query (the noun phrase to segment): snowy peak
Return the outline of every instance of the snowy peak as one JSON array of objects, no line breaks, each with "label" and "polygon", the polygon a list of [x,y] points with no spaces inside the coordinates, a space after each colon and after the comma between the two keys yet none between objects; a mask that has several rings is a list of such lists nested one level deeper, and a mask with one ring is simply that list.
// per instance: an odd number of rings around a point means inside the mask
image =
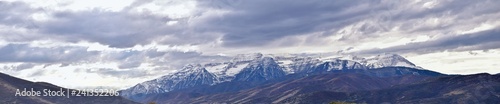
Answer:
[{"label": "snowy peak", "polygon": [[251,67],[265,66],[272,65],[276,64],[276,61],[269,57],[264,57],[264,55],[260,53],[254,53],[252,54],[239,54],[234,57],[231,61],[220,63],[210,63],[203,65],[209,72],[213,73],[219,77],[220,81],[224,82],[226,81],[230,81],[234,79],[236,74],[240,73],[244,68]]},{"label": "snowy peak", "polygon": [[216,63],[212,63],[204,65],[205,69],[211,73],[215,74],[219,79],[222,82],[231,81],[237,73],[238,73],[250,63],[250,61],[235,61],[237,62],[232,62]]},{"label": "snowy peak", "polygon": [[219,83],[232,81],[255,82],[261,82],[272,79],[282,77],[288,74],[308,74],[333,72],[337,70],[366,69],[371,69],[397,66],[422,69],[401,56],[396,54],[384,54],[371,57],[347,56],[331,56],[322,58],[320,57],[315,57],[295,55],[280,56],[278,55],[264,55],[260,53],[255,53],[251,54],[241,54],[237,55],[232,59],[225,62],[213,63],[208,63],[203,65],[197,64],[189,64],[181,68],[178,72],[163,76],[159,78],[141,83],[122,92],[124,96],[131,98],[132,95],[142,94],[161,93],[192,87],[204,85],[214,85]]},{"label": "snowy peak", "polygon": [[285,70],[288,74],[298,73],[303,71],[305,70],[309,70],[314,67],[321,63],[322,61],[318,59],[309,57],[303,57],[297,58],[299,57],[293,57],[295,58],[291,58],[284,60],[278,60],[279,63],[282,63],[282,65]]},{"label": "snowy peak", "polygon": [[283,70],[276,62],[273,58],[269,57],[264,57],[262,58],[253,60],[248,66],[243,69],[240,73],[236,74],[234,81],[244,81],[255,82],[259,82],[276,78],[281,77],[286,75],[286,74]]},{"label": "snowy peak", "polygon": [[365,62],[361,62],[364,63],[369,68],[379,68],[391,66],[398,66],[414,68],[419,68],[414,64],[409,61],[403,57],[397,54],[380,54],[382,55],[378,55],[372,58],[366,59]]},{"label": "snowy peak", "polygon": [[354,61],[348,60],[343,60],[337,59],[335,60],[330,60],[325,62],[324,65],[325,63],[328,67],[327,68],[328,71],[335,70],[340,70],[357,69],[364,69],[365,67],[359,63]]},{"label": "snowy peak", "polygon": [[141,83],[128,89],[123,91],[123,96],[130,96],[140,94],[163,93],[171,91],[176,90],[192,87],[203,85],[213,85],[220,82],[217,78],[217,76],[209,72],[204,68],[200,65],[186,65],[178,72],[171,74],[163,76],[159,78]]},{"label": "snowy peak", "polygon": [[365,69],[367,68],[363,65],[355,61],[347,60],[335,59],[335,58],[333,59],[323,60],[315,65],[301,65],[303,66],[307,66],[306,68],[302,69],[303,70],[298,73],[304,73],[308,74],[313,73],[324,73],[331,72],[335,70],[342,70],[361,69]]},{"label": "snowy peak", "polygon": [[397,54],[383,53],[385,54],[381,54],[371,57],[362,57],[351,55],[344,57],[342,57],[343,59],[355,61],[360,63],[369,69],[379,68],[388,67],[406,67],[420,69],[424,69],[422,68],[417,66],[402,56]]},{"label": "snowy peak", "polygon": [[219,77],[221,81],[228,81],[232,80],[232,78],[244,68],[248,66],[249,64],[250,63],[255,60],[261,60],[264,55],[260,53],[254,53],[250,54],[239,54],[233,57],[230,61],[217,63],[210,63],[203,65],[208,71],[215,74]]}]

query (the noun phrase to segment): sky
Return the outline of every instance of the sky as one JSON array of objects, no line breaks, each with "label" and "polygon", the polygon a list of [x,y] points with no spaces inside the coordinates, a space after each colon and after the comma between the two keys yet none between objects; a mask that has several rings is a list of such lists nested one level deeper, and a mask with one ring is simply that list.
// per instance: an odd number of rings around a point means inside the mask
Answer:
[{"label": "sky", "polygon": [[182,66],[192,63],[215,62],[228,59],[233,55],[259,52],[266,54],[297,53],[334,53],[344,55],[362,55],[367,56],[388,53],[400,54],[417,65],[426,69],[448,74],[500,73],[500,9],[498,0],[104,0],[0,0],[0,72],[32,81],[42,81],[69,88],[127,88],[144,81],[177,71]]}]

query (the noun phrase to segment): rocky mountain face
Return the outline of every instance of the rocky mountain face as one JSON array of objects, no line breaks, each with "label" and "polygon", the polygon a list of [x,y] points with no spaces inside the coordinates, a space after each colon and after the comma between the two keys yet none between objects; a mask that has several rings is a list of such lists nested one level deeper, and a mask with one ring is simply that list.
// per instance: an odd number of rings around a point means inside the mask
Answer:
[{"label": "rocky mountain face", "polygon": [[457,103],[472,104],[491,104],[500,102],[500,76],[496,75],[482,74],[477,74],[473,75],[457,75],[445,76],[429,78],[423,81],[395,86],[383,89],[348,92],[336,91],[321,91],[308,93],[304,94],[294,95],[294,97],[290,97],[285,100],[280,101],[280,103],[325,103],[335,101],[363,103],[385,103],[408,104],[424,103],[427,104]]},{"label": "rocky mountain face", "polygon": [[122,97],[123,96],[130,96],[129,99],[135,100],[139,100],[144,98],[146,95],[151,94],[163,93],[175,90],[180,89],[188,88],[203,85],[213,85],[220,82],[216,75],[207,71],[207,70],[200,65],[186,65],[181,71],[168,75],[164,76],[160,78],[141,83],[121,92]]},{"label": "rocky mountain face", "polygon": [[483,103],[487,104],[500,102],[500,74],[446,75],[421,68],[401,56],[394,54],[386,54],[373,57],[363,58],[355,56],[327,58],[315,57],[279,56],[256,54],[237,55],[236,57],[226,62],[198,64],[188,64],[178,71],[155,79],[138,84],[128,89],[120,91],[121,96],[107,97],[46,97],[42,96],[26,97],[14,96],[17,89],[32,88],[37,91],[45,89],[56,90],[73,90],[42,82],[31,82],[0,73],[0,103],[45,103],[49,104],[60,103],[89,104],[87,103],[125,104],[148,103],[152,102],[169,104],[196,103],[319,103],[342,102],[365,103],[393,103],[397,104],[418,103],[429,103],[433,104],[448,103]]},{"label": "rocky mountain face", "polygon": [[[152,97],[175,91],[182,90],[202,89],[208,86],[218,86],[213,89],[220,89],[208,92],[213,93],[221,93],[239,91],[266,84],[278,82],[285,80],[304,77],[312,75],[331,73],[347,72],[352,73],[359,73],[371,76],[397,76],[411,74],[421,74],[415,71],[424,70],[414,68],[420,68],[397,54],[385,54],[369,58],[351,57],[336,57],[332,58],[310,57],[305,57],[289,55],[287,56],[257,54],[243,54],[235,56],[233,59],[226,62],[214,63],[209,63],[193,65],[188,65],[176,73],[171,74],[152,80],[144,82],[125,90],[121,91],[123,96],[133,100],[143,102]],[[388,67],[394,67],[395,65],[402,68],[386,69],[382,69],[376,73],[364,71],[367,70],[378,69]],[[406,68],[411,68],[411,71]],[[386,70],[385,73],[381,70]]]},{"label": "rocky mountain face", "polygon": [[[53,85],[48,83],[42,82],[32,82],[25,80],[17,78],[1,73],[0,74],[0,103],[3,104],[140,104],[124,98],[117,96],[104,96],[94,97],[82,96],[78,97],[74,96],[68,98],[63,96],[42,96],[46,93],[42,91],[45,90],[58,91],[62,89],[63,91],[67,91],[68,89]],[[20,92],[26,88],[30,92],[32,87],[34,91],[40,91],[40,96],[15,96],[18,88]],[[71,89],[68,91],[72,91]]]},{"label": "rocky mountain face", "polygon": [[[432,74],[424,74],[429,72],[421,72],[417,75],[413,74],[409,74],[398,76],[383,77],[371,76],[363,74],[346,72],[340,73],[332,73],[313,75],[305,77],[286,80],[274,83],[270,83],[235,92],[215,93],[208,93],[207,89],[215,89],[222,86],[208,86],[205,88],[193,88],[169,92],[154,97],[156,100],[151,101],[162,103],[311,103],[318,104],[334,102],[369,103],[384,103],[403,104],[428,103],[432,104],[449,103],[483,103],[487,104],[499,102],[500,96],[500,76],[496,75],[483,74],[467,75],[442,75],[436,76]],[[382,73],[377,70],[366,70],[366,73]]]},{"label": "rocky mountain face", "polygon": [[[257,85],[252,83],[243,83],[236,81],[226,82],[211,86],[207,86],[178,90],[166,93],[150,96],[149,101],[164,103],[269,103],[274,102],[279,99],[285,99],[281,96],[288,96],[308,93],[317,91],[332,90],[337,89],[334,91],[348,91],[369,90],[386,88],[394,85],[405,84],[421,81],[431,77],[443,76],[442,74],[426,70],[414,69],[402,67],[387,67],[383,68],[370,70],[356,69],[346,70],[337,70],[332,72],[317,74],[290,74],[280,78],[269,80]],[[391,70],[402,70],[400,74],[393,74],[398,73],[401,71],[389,71]],[[251,100],[264,101],[262,102],[255,102]],[[381,76],[383,75],[394,75],[392,76]]]},{"label": "rocky mountain face", "polygon": [[[308,94],[314,92],[322,91],[343,92],[353,92],[371,90],[376,90],[388,88],[392,86],[398,85],[402,85],[412,83],[408,81],[417,82],[426,80],[432,78],[428,76],[408,75],[396,77],[385,77],[385,78],[352,73],[331,73],[329,74],[324,74],[314,75],[297,79],[283,81],[277,83],[269,84],[246,90],[235,92],[219,94],[201,96],[196,98],[190,99],[185,99],[186,103],[280,103],[284,102],[289,103],[296,103],[294,102],[287,102],[289,101],[297,96],[304,94]],[[327,102],[320,102],[323,103],[329,103]]]},{"label": "rocky mountain face", "polygon": [[437,103],[495,103],[500,101],[500,76],[487,74],[465,75],[446,75],[418,67],[403,57],[396,54],[386,54],[363,58],[358,56],[336,57],[303,57],[290,55],[286,56],[254,54],[237,55],[234,59],[225,62],[217,63],[208,63],[201,65],[188,65],[178,72],[139,84],[126,90],[122,91],[126,97],[135,101],[145,103],[151,102],[171,104],[196,103],[317,103],[343,102],[364,103]]},{"label": "rocky mountain face", "polygon": [[[337,70],[362,69],[366,69],[390,66],[407,65],[407,67],[416,67],[415,65],[402,57],[398,55],[386,55],[368,59],[360,58],[353,60],[346,60],[339,58],[327,58],[325,59],[309,57],[287,56],[265,56],[259,53],[253,54],[243,54],[235,56],[233,59],[227,62],[215,63],[207,63],[203,65],[198,64],[196,65],[187,65],[178,72],[161,77],[156,79],[141,83],[128,89],[122,91],[124,96],[130,98],[137,95],[163,93],[171,91],[203,85],[212,85],[223,82],[232,81],[238,81],[255,82],[257,83],[295,73],[308,74],[314,74],[327,72]],[[365,65],[370,65],[369,67]]]},{"label": "rocky mountain face", "polygon": [[255,82],[260,82],[264,81],[281,77],[286,75],[286,74],[283,69],[279,66],[273,58],[267,57],[263,57],[265,58],[257,59],[249,63],[249,65],[244,68],[237,74],[236,75],[234,80],[232,81],[236,81]]},{"label": "rocky mountain face", "polygon": [[397,54],[393,54],[383,53],[385,54],[380,54],[375,56],[369,57],[350,56],[336,57],[339,59],[347,60],[351,60],[359,63],[364,66],[368,69],[373,69],[378,68],[395,66],[400,67],[407,67],[411,68],[422,69],[421,67],[416,66],[416,65],[405,58]]}]

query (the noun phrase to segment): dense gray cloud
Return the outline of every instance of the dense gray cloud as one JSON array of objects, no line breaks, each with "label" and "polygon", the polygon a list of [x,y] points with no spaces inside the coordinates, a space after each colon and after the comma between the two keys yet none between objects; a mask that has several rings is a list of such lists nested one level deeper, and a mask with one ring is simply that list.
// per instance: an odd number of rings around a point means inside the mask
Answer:
[{"label": "dense gray cloud", "polygon": [[5,66],[1,69],[7,70],[20,71],[21,71],[21,70],[33,68],[36,64],[32,63],[24,63],[17,65]]},{"label": "dense gray cloud", "polygon": [[121,63],[118,67],[119,69],[123,69],[134,68],[139,67],[142,63],[138,61],[133,61],[131,62]]},{"label": "dense gray cloud", "polygon": [[[138,0],[119,11],[110,11],[99,8],[77,11],[52,11],[48,9],[33,8],[21,2],[0,2],[2,9],[0,24],[8,26],[23,26],[29,30],[36,31],[38,35],[31,35],[21,38],[14,36],[2,35],[7,41],[18,40],[30,41],[36,39],[48,39],[69,42],[89,41],[120,48],[149,44],[154,41],[164,44],[175,45],[191,44],[195,45],[212,43],[222,41],[222,47],[250,46],[254,47],[265,46],[273,42],[290,36],[309,35],[314,32],[323,34],[307,40],[304,44],[318,45],[313,42],[328,42],[321,39],[331,36],[342,34],[342,38],[333,41],[345,42],[349,43],[371,41],[375,38],[387,36],[380,34],[396,28],[403,33],[398,36],[406,35],[438,33],[449,33],[462,28],[469,28],[473,25],[467,27],[463,24],[491,21],[500,10],[496,5],[500,1],[472,1],[462,0],[440,1],[424,1],[417,3],[413,1],[356,0],[344,0],[328,1],[322,0],[300,1],[279,0],[275,1],[259,0],[246,1],[242,0],[204,0],[196,1],[196,9],[192,16],[174,19],[154,12],[138,12],[135,8],[153,2],[153,0],[142,1]],[[30,18],[33,13],[43,13],[51,18],[46,21],[38,21]],[[290,41],[286,41],[276,47],[285,46],[292,47],[299,44]],[[428,24],[424,22],[433,18],[442,19],[436,24]],[[164,3],[158,5],[167,7],[172,4]],[[168,25],[169,20],[178,23]],[[224,11],[219,13],[213,11]]]},{"label": "dense gray cloud", "polygon": [[[451,33],[457,29],[474,28],[464,24],[494,21],[500,9],[495,6],[500,1],[470,1],[462,0],[440,1],[425,1],[417,3],[410,1],[354,0],[326,1],[322,0],[304,1],[296,1],[280,0],[276,1],[256,0],[249,1],[237,0],[218,0],[214,1],[206,0],[196,1],[197,8],[192,17],[172,19],[168,16],[157,14],[153,12],[139,12],[134,8],[153,2],[153,0],[146,1],[136,1],[119,11],[110,11],[99,8],[77,11],[64,10],[54,11],[47,9],[35,8],[23,2],[1,2],[0,25],[28,29],[29,33],[6,31],[10,34],[0,34],[6,42],[23,40],[27,42],[39,39],[46,39],[76,43],[82,41],[97,42],[104,45],[121,48],[150,44],[153,40],[163,44],[175,45],[184,44],[203,44],[212,43],[220,40],[223,47],[254,47],[265,46],[280,39],[296,40],[299,38],[285,38],[292,36],[308,35],[319,32],[321,36],[307,37],[303,44],[319,45],[313,42],[329,42],[322,40],[327,37],[342,34],[341,38],[333,41],[342,42],[350,46],[339,46],[349,51],[361,43],[372,41],[386,37],[410,37],[422,34],[444,34]],[[375,49],[367,50],[357,53],[406,52],[418,48],[419,52],[433,52],[445,50],[471,50],[497,48],[495,42],[485,41],[475,41],[471,43],[457,43],[449,42],[450,39],[435,39],[431,42],[411,43],[406,45],[393,47],[385,49]],[[165,57],[172,63],[184,64],[200,62],[202,61],[191,62],[203,56],[201,52],[188,52],[181,55],[187,57],[187,61],[179,61],[175,58],[178,53],[174,52],[167,53],[148,50],[146,52],[134,51],[121,51],[117,53],[106,55],[102,58],[108,58],[121,63],[118,68],[134,68],[140,66],[142,61],[161,59],[156,57]],[[5,62],[42,62],[73,61],[92,56],[96,54],[79,54],[72,58],[64,58],[48,57],[52,51],[62,51],[68,47],[51,49],[33,48],[41,52],[48,51],[46,56],[37,55],[33,52],[16,56],[20,52],[28,49],[28,46],[10,44],[1,48],[1,53],[5,53],[1,60],[10,60]],[[44,21],[38,21],[31,18],[34,13],[41,13],[51,18]],[[424,22],[432,18],[437,18],[445,21],[449,18],[448,22],[439,22],[435,25],[430,25]],[[292,41],[285,41],[275,47],[292,47],[297,44]],[[381,35],[381,33],[390,31],[396,27],[402,33],[395,35]],[[480,39],[490,36],[479,33],[469,35]],[[165,23],[176,20],[177,24],[169,25]],[[82,48],[76,50],[82,53],[89,53]],[[219,14],[211,11],[225,11]],[[451,37],[447,38],[460,39],[460,37]],[[161,6],[169,6],[168,2]],[[431,7],[421,7],[426,5]]]},{"label": "dense gray cloud", "polygon": [[386,48],[380,49],[372,49],[359,52],[365,54],[367,53],[369,54],[386,53],[429,53],[443,51],[447,50],[450,51],[459,51],[478,50],[482,50],[495,49],[500,48],[500,29],[496,28],[497,29],[493,29],[475,33],[459,35],[450,36],[441,38],[435,40],[420,42],[411,43],[403,45]]},{"label": "dense gray cloud", "polygon": [[222,62],[228,60],[232,58],[226,56],[212,55],[202,55],[202,53],[198,52],[169,52],[164,56],[166,61],[159,63],[156,64],[167,64],[175,65],[175,67],[179,68],[187,64],[200,64],[212,62]]},{"label": "dense gray cloud", "polygon": [[36,8],[30,7],[30,5],[23,2],[12,2],[0,1],[0,40],[6,41],[9,42],[28,42],[34,40],[45,39],[45,37],[33,32],[37,28],[38,28],[36,24],[34,22],[32,16],[35,13],[43,12],[43,8]]},{"label": "dense gray cloud", "polygon": [[143,45],[148,44],[159,35],[169,35],[176,32],[177,27],[165,25],[165,23],[172,20],[171,19],[147,13],[131,14],[124,12],[115,12],[96,9],[88,11],[79,11],[75,12],[69,11],[54,13],[54,20],[38,23],[41,31],[47,34],[53,34],[62,36],[64,40],[72,42],[78,42],[84,40],[94,42],[98,42],[102,44],[108,45],[111,47],[132,47],[139,44]]},{"label": "dense gray cloud", "polygon": [[[31,41],[35,38],[71,42],[89,41],[120,48],[149,44],[153,41],[158,41],[163,44],[204,44],[221,40],[223,47],[250,46],[265,46],[271,42],[291,36],[304,35],[319,32],[323,35],[304,42],[317,42],[321,39],[329,36],[343,34],[342,38],[333,41],[352,43],[353,46],[347,46],[343,48],[354,47],[360,43],[380,37],[387,37],[387,35],[380,35],[381,32],[386,32],[396,28],[403,32],[401,35],[408,35],[437,33],[445,34],[452,32],[465,24],[491,21],[500,10],[496,5],[500,1],[472,1],[462,0],[440,1],[425,1],[418,3],[411,1],[354,0],[326,1],[322,0],[314,1],[296,1],[280,0],[276,1],[256,0],[249,1],[237,0],[219,0],[215,1],[205,0],[197,1],[197,10],[193,18],[187,18],[173,19],[168,16],[160,15],[153,12],[136,12],[133,8],[154,2],[151,0],[146,1],[136,1],[120,11],[110,11],[98,8],[79,11],[52,11],[48,9],[35,8],[22,2],[1,2],[0,24],[7,26],[17,26],[39,32],[28,36],[16,36],[1,34],[6,41],[19,40]],[[451,17],[451,22],[440,22],[436,25],[429,25],[421,22],[431,18],[448,19],[443,17]],[[34,13],[43,13],[51,18],[46,21],[38,21],[31,18]],[[451,47],[443,44],[443,48],[435,45],[436,49],[427,48],[422,51],[438,51],[442,48],[447,49]],[[134,67],[140,65],[136,62],[129,62],[121,67]],[[286,42],[279,45],[293,47],[294,42]],[[219,15],[209,11],[226,11]],[[172,25],[166,25],[171,20],[179,23]],[[353,26],[350,31],[341,30],[349,26]],[[484,43],[483,47],[489,46],[495,49],[494,45]],[[378,51],[373,50],[365,53],[373,53]],[[395,48],[400,51],[405,48]],[[421,6],[430,6],[427,9]],[[168,3],[161,6],[169,6]],[[446,39],[437,39],[441,41]]]},{"label": "dense gray cloud", "polygon": [[[37,68],[33,73],[29,74],[29,77],[37,77],[47,75],[49,75],[60,68],[67,70],[74,70],[79,73],[81,72],[86,73],[95,73],[103,77],[132,78],[155,75],[164,75],[165,73],[180,69],[183,66],[187,64],[195,64],[209,62],[220,62],[224,60],[229,60],[229,57],[221,56],[202,55],[201,53],[191,51],[187,52],[171,51],[159,51],[155,49],[140,50],[119,50],[108,52],[110,51],[87,51],[86,47],[73,46],[59,47],[44,47],[30,46],[26,44],[10,44],[0,48],[0,63],[13,63],[21,62],[21,64],[14,64],[12,65],[8,64],[0,67],[3,71],[12,72],[17,72],[22,70],[33,69],[35,66],[44,65],[43,68]],[[111,66],[105,63],[116,63],[116,66]],[[99,65],[91,66],[85,66],[91,64],[97,64]],[[144,64],[148,65],[145,67],[139,67]],[[69,69],[62,67],[70,67]],[[100,65],[99,64],[104,64],[104,66]]]},{"label": "dense gray cloud", "polygon": [[[115,53],[109,54],[109,59],[119,62],[120,62],[120,66],[119,64],[118,68],[123,69],[135,68],[139,67],[142,63],[147,61],[150,60],[157,60],[162,59],[166,52],[161,52],[154,49],[149,49],[151,50],[138,51],[134,50],[120,51]],[[163,66],[161,65],[160,65],[158,66]]]},{"label": "dense gray cloud", "polygon": [[137,68],[143,63],[151,63],[156,66],[172,67],[174,71],[175,70],[187,64],[194,64],[210,62],[219,62],[230,59],[228,58],[230,57],[215,55],[204,55],[200,52],[190,51],[186,52],[176,51],[171,51],[165,52],[154,49],[147,50],[140,50],[142,51],[134,50],[127,50],[108,53],[104,54],[104,58],[108,59],[108,60],[121,63],[117,68],[124,69]]},{"label": "dense gray cloud", "polygon": [[99,54],[99,52],[97,51],[87,51],[87,48],[83,47],[56,47],[52,48],[40,47],[33,47],[28,45],[30,44],[9,44],[2,47],[0,47],[0,62],[22,62],[45,63],[49,63],[68,62],[72,62],[85,60],[89,57],[92,57]]},{"label": "dense gray cloud", "polygon": [[[149,75],[158,75],[158,74],[162,75],[165,73],[154,73],[157,72],[163,72],[166,70],[177,70],[183,66],[187,64],[195,64],[209,62],[220,62],[224,60],[229,60],[229,57],[221,56],[213,56],[203,55],[198,52],[180,52],[176,51],[166,52],[159,52],[156,50],[149,50],[145,51],[121,51],[118,53],[114,53],[115,55],[121,57],[115,57],[113,54],[112,56],[116,58],[115,61],[121,63],[117,66],[119,69],[100,68],[98,69],[86,69],[88,73],[95,73],[106,76],[125,78],[131,78],[144,76]],[[155,66],[160,66],[155,69],[141,69],[139,66],[143,63],[147,63],[150,62]],[[161,57],[157,56],[155,56],[160,54],[161,54]],[[156,57],[150,57],[154,56]]]},{"label": "dense gray cloud", "polygon": [[[31,46],[28,44],[7,44],[7,45],[0,47],[0,63],[15,63],[20,62],[23,64],[15,65],[9,65],[1,67],[0,68],[7,71],[18,71],[32,68],[37,65],[44,65],[43,69],[49,66],[65,67],[91,64],[117,63],[117,71],[111,71],[107,70],[103,71],[96,71],[92,73],[99,73],[104,74],[107,76],[124,77],[122,76],[117,76],[111,73],[121,73],[130,72],[134,75],[138,75],[139,71],[157,71],[176,70],[187,64],[194,64],[208,62],[220,62],[223,60],[227,60],[230,58],[223,56],[219,56],[203,55],[199,52],[189,51],[190,52],[170,51],[158,51],[157,49],[135,50],[98,51],[87,51],[88,47],[74,46],[48,47]],[[138,67],[145,63],[155,66],[153,69],[141,67]],[[115,67],[113,66],[94,66],[89,69],[100,69],[108,67]],[[37,71],[37,75],[43,74],[49,72]],[[135,71],[122,71],[124,70],[137,70]],[[162,73],[154,73],[158,75]]]},{"label": "dense gray cloud", "polygon": [[[271,1],[263,0],[241,1],[230,2],[222,0],[224,1],[205,1],[199,4],[200,6],[208,8],[227,10],[230,13],[222,14],[222,16],[209,18],[205,21],[197,24],[200,31],[215,31],[225,34],[222,39],[224,46],[252,46],[265,45],[268,43],[284,37],[296,35],[302,35],[314,32],[328,32],[332,29],[335,29],[355,22],[367,17],[370,11],[384,9],[378,6],[379,1],[361,0],[313,1],[297,1],[281,0]],[[375,5],[369,8],[368,5]]]},{"label": "dense gray cloud", "polygon": [[0,1],[0,24],[8,25],[13,26],[19,26],[23,27],[27,26],[31,26],[32,24],[29,20],[31,19],[29,15],[41,10],[34,8],[32,8],[28,5],[22,2],[12,2]]},{"label": "dense gray cloud", "polygon": [[[160,37],[168,36],[172,38],[185,37],[185,25],[171,25],[165,24],[170,21],[175,21],[179,24],[185,24],[185,20],[181,19],[172,19],[167,16],[158,15],[150,12],[116,11],[111,11],[101,8],[94,8],[89,10],[75,11],[68,10],[66,11],[55,11],[45,8],[35,8],[23,2],[8,2],[0,1],[0,26],[5,26],[11,29],[0,31],[0,37],[4,37],[2,40],[13,42],[27,42],[35,40],[48,40],[68,42],[77,43],[82,41],[95,42],[112,47],[124,48],[127,47],[132,47],[136,45],[144,45],[149,44],[156,39],[158,41],[162,41]],[[162,43],[181,44],[193,44],[188,41],[175,41],[178,43],[173,42],[164,42]],[[35,13],[37,15],[46,16],[47,20],[36,20]],[[20,32],[14,30],[20,30]],[[162,40],[166,41],[170,40]]]},{"label": "dense gray cloud", "polygon": [[[451,33],[460,29],[471,28],[477,24],[488,21],[494,21],[493,19],[498,16],[500,9],[495,5],[500,3],[499,1],[472,1],[462,0],[440,1],[424,1],[420,2],[410,1],[354,0],[326,1],[322,0],[304,1],[299,1],[279,0],[275,1],[259,0],[246,1],[240,0],[223,0],[209,1],[200,1],[199,6],[208,10],[215,10],[228,11],[215,16],[207,16],[197,23],[195,28],[199,32],[218,32],[224,34],[222,38],[224,47],[253,46],[258,47],[267,45],[271,42],[291,36],[304,35],[309,35],[312,33],[322,33],[322,35],[314,40],[305,42],[305,44],[314,44],[323,41],[320,39],[332,36],[342,34],[342,38],[335,41],[354,43],[350,45],[357,45],[364,42],[377,41],[372,39],[383,37],[390,37],[396,35],[384,35],[381,33],[395,31],[390,29],[396,29],[402,33],[396,37],[411,37],[426,34],[446,34]],[[292,41],[280,45],[278,47],[297,44]],[[432,19],[437,19],[433,23]],[[348,30],[341,30],[344,28]]]}]

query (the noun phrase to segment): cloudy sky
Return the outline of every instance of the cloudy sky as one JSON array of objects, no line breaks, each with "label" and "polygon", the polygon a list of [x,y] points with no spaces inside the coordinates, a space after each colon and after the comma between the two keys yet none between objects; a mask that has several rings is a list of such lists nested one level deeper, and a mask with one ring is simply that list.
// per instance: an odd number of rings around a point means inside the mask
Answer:
[{"label": "cloudy sky", "polygon": [[500,73],[500,9],[498,0],[104,0],[0,0],[0,72],[33,81],[45,81],[68,88],[103,87],[125,88],[140,82],[173,72],[184,64],[225,60],[230,56],[235,54],[260,52],[265,54],[282,53],[332,53],[358,55],[375,55],[383,53],[394,53],[402,55],[417,65],[427,69],[449,74],[496,73]]}]

